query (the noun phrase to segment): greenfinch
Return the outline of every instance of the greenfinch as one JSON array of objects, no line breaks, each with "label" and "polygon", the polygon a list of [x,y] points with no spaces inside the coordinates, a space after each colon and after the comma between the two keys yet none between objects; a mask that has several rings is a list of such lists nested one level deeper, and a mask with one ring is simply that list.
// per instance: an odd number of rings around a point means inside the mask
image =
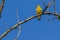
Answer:
[{"label": "greenfinch", "polygon": [[42,12],[42,7],[41,9],[40,5],[37,5],[36,9],[36,13],[38,18],[38,20],[40,20]]}]

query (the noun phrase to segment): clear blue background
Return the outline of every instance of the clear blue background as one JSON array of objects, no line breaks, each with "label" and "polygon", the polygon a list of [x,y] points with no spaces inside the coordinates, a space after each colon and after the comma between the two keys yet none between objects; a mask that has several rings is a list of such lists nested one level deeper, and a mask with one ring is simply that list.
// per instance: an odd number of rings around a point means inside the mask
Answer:
[{"label": "clear blue background", "polygon": [[[51,19],[55,17],[56,16],[50,15],[52,16],[46,15],[42,15],[41,20],[42,21],[38,21],[38,19],[36,18],[33,19],[28,22],[25,23],[19,26],[22,26],[22,29],[20,37],[17,39],[22,40],[60,40],[60,21],[57,19],[48,21],[48,19]],[[6,30],[10,28],[17,23],[16,10],[18,8],[19,19],[20,21],[24,20],[29,17],[35,15],[36,15],[36,11],[35,10],[37,5],[40,4],[40,5],[44,11],[44,6],[41,1],[42,0],[5,0],[5,3],[4,8],[2,12],[2,18],[0,18],[0,35],[6,31]],[[3,38],[2,40],[12,40],[16,37],[18,30],[19,29],[14,29],[16,30],[11,31],[8,35]],[[59,5],[60,1],[60,0],[56,0],[56,11],[59,12],[60,10],[60,3]],[[49,11],[52,12],[53,12],[53,6],[51,6]],[[46,4],[47,5],[50,0],[44,0]],[[1,0],[0,0],[0,4],[1,2]],[[7,22],[7,26],[6,24]]]}]

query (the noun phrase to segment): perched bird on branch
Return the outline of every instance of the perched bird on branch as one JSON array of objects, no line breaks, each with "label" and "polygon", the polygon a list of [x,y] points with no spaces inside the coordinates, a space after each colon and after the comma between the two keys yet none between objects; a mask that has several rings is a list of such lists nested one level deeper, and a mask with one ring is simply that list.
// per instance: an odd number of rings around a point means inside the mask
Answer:
[{"label": "perched bird on branch", "polygon": [[0,18],[1,16],[4,5],[5,0],[2,0],[2,4],[0,6]]},{"label": "perched bird on branch", "polygon": [[36,11],[38,19],[39,20],[40,20],[42,12],[42,9],[39,4],[38,6],[37,4]]}]

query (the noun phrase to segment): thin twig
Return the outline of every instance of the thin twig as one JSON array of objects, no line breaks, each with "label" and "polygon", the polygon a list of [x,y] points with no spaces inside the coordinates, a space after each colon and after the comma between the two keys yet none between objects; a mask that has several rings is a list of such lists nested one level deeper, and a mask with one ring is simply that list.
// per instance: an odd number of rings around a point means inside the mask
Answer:
[{"label": "thin twig", "polygon": [[43,11],[42,13],[44,14],[45,11],[52,5],[51,1],[50,1]]},{"label": "thin twig", "polygon": [[[50,5],[53,5],[53,2],[54,1],[50,0],[49,4],[50,2]],[[50,7],[48,7],[46,11],[49,12]]]},{"label": "thin twig", "polygon": [[54,6],[54,13],[56,13],[56,2],[57,1],[53,0]]},{"label": "thin twig", "polygon": [[[15,39],[13,40],[17,40],[19,38],[21,31],[21,26],[19,26],[18,31],[18,33]],[[19,22],[18,10],[17,8],[17,22]]]},{"label": "thin twig", "polygon": [[45,3],[44,0],[41,0],[41,2],[42,2],[45,7],[46,5]]}]

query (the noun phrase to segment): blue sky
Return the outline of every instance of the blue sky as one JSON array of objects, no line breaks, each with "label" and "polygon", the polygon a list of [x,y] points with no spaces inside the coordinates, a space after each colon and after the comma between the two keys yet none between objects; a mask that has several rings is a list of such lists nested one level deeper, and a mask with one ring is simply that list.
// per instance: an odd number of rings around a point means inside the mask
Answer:
[{"label": "blue sky", "polygon": [[[51,16],[46,15],[42,15],[41,20],[42,21],[38,21],[38,19],[36,18],[33,19],[28,22],[24,23],[25,24],[19,25],[23,27],[21,33],[20,38],[19,36],[19,40],[60,40],[60,21],[57,19],[48,21],[48,19],[51,19],[55,17],[56,16],[51,15]],[[44,6],[41,1],[42,0],[5,0],[5,3],[4,8],[2,12],[2,18],[0,18],[0,35],[5,32],[8,28],[10,28],[17,23],[16,10],[18,7],[18,12],[20,21],[24,20],[29,17],[35,15],[36,15],[36,11],[35,10],[37,5],[40,4],[40,5],[44,11]],[[12,40],[16,37],[18,30],[19,29],[14,29],[16,30],[11,31],[8,35],[3,38],[2,40]],[[60,10],[59,8],[60,6],[59,4],[60,0],[56,0],[56,11],[59,12]],[[52,12],[53,12],[53,6],[51,6],[49,11]],[[47,3],[50,1],[48,0],[44,0],[46,4],[47,6]],[[8,27],[7,27],[5,23],[7,23]]]}]

